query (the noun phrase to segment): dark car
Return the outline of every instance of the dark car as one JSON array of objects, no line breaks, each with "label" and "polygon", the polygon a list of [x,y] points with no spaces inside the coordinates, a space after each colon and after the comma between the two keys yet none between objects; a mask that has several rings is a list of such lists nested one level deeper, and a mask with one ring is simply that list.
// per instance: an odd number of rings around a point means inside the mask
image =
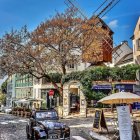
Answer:
[{"label": "dark car", "polygon": [[38,140],[40,139],[53,140],[57,139],[62,140],[70,140],[70,128],[68,126],[61,122],[59,122],[59,118],[57,113],[56,110],[52,109],[50,110],[44,110],[36,111],[34,112],[29,120],[28,125],[27,123],[26,129],[27,139]]}]

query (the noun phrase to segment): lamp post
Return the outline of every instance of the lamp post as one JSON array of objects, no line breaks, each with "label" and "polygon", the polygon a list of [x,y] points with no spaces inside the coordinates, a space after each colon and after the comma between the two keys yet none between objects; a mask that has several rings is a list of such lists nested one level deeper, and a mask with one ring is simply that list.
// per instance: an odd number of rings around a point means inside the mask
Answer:
[{"label": "lamp post", "polygon": [[112,77],[109,76],[108,78],[109,82],[111,85],[111,95],[112,93]]},{"label": "lamp post", "polygon": [[[108,76],[110,77],[108,78],[109,80],[110,85],[111,84],[111,95],[112,93],[112,92],[114,89],[112,86],[112,77]],[[113,103],[111,106],[111,112],[113,112]],[[112,89],[113,88],[113,90]]]}]

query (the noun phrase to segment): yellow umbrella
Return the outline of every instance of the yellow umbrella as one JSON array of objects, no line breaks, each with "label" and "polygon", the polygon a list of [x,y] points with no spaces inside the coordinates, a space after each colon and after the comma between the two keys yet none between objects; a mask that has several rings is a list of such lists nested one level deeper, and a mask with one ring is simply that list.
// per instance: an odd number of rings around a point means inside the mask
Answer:
[{"label": "yellow umbrella", "polygon": [[124,104],[122,103],[130,104],[134,102],[140,102],[140,96],[137,95],[129,92],[117,92],[119,93],[115,93],[103,98],[97,102],[99,102],[105,104]]}]

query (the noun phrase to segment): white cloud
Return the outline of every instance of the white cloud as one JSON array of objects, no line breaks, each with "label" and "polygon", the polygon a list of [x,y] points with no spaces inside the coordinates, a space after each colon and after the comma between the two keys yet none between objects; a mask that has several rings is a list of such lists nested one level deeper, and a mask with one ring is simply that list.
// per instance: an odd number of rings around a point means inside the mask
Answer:
[{"label": "white cloud", "polygon": [[110,21],[108,25],[112,28],[114,28],[118,27],[118,20],[113,20],[111,21]]},{"label": "white cloud", "polygon": [[102,19],[104,20],[108,19],[108,16],[103,16]]},{"label": "white cloud", "polygon": [[122,28],[126,29],[130,28],[130,25],[126,25],[122,26]]}]

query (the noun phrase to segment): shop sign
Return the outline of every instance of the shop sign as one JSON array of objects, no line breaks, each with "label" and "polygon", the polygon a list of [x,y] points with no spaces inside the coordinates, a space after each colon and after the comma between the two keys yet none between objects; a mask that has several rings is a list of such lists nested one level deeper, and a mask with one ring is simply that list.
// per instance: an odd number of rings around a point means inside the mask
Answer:
[{"label": "shop sign", "polygon": [[49,96],[53,96],[54,95],[54,91],[52,90],[49,91]]},{"label": "shop sign", "polygon": [[111,85],[110,85],[93,85],[92,89],[110,89],[111,91],[112,87]]}]

